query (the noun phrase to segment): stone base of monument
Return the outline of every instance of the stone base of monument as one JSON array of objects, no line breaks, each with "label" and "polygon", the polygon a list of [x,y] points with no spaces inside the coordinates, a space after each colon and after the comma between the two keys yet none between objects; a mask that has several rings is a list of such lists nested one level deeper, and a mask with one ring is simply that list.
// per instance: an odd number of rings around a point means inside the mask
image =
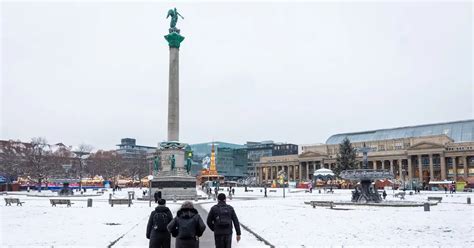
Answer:
[{"label": "stone base of monument", "polygon": [[172,175],[160,176],[152,180],[151,194],[153,195],[156,191],[161,192],[161,198],[167,200],[195,200],[197,196],[196,185],[196,178],[190,176],[178,175]]},{"label": "stone base of monument", "polygon": [[161,163],[161,169],[151,181],[151,190],[150,194],[153,198],[155,192],[158,192],[162,199],[169,200],[195,200],[197,196],[196,185],[196,177],[190,176],[185,167],[185,148],[186,144],[175,141],[161,142],[158,152]]}]

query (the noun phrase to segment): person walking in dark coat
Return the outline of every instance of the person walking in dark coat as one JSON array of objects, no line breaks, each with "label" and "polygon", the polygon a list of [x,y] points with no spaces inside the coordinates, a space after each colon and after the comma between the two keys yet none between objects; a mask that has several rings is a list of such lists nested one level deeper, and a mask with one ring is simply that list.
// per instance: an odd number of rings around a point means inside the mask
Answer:
[{"label": "person walking in dark coat", "polygon": [[208,227],[214,232],[215,244],[216,248],[230,248],[232,243],[232,222],[236,231],[236,239],[239,243],[241,236],[240,223],[232,206],[226,204],[226,198],[225,194],[218,194],[218,204],[214,205],[211,209],[208,215],[207,222]]},{"label": "person walking in dark coat", "polygon": [[158,191],[155,191],[154,195],[155,203],[157,203],[159,199]]},{"label": "person walking in dark coat", "polygon": [[167,229],[168,224],[172,221],[173,217],[171,212],[169,208],[165,206],[166,202],[164,199],[160,199],[157,204],[159,204],[151,214],[148,221],[146,233],[146,237],[150,240],[149,244],[149,248],[170,248],[171,236]]},{"label": "person walking in dark coat", "polygon": [[167,228],[170,233],[176,238],[175,247],[178,248],[199,248],[199,237],[201,237],[206,228],[204,223],[198,212],[194,207],[192,202],[186,200],[182,205],[175,218],[168,224]]}]

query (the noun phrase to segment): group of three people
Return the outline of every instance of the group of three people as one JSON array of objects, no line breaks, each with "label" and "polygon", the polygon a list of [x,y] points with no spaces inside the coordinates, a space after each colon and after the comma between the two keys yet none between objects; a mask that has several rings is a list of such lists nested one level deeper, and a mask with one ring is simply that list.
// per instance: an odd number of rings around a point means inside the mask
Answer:
[{"label": "group of three people", "polygon": [[[176,238],[175,242],[176,248],[199,248],[199,239],[205,231],[206,227],[198,212],[194,207],[192,202],[188,201],[184,202],[174,218],[169,208],[165,206],[166,201],[161,199],[157,201],[159,204],[151,214],[148,221],[146,236],[150,241],[149,248],[169,248],[171,243],[171,236]],[[232,243],[232,223],[236,231],[236,239],[239,243],[241,233],[239,221],[234,210],[230,205],[226,204],[226,196],[222,193],[218,195],[218,204],[212,207],[208,214],[207,223],[208,227],[214,232],[215,248],[230,248]]]}]

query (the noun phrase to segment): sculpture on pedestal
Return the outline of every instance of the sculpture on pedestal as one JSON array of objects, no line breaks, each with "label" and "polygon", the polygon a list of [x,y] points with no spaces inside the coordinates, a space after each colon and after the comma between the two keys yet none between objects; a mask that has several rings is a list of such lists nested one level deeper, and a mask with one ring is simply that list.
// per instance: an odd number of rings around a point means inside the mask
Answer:
[{"label": "sculpture on pedestal", "polygon": [[154,163],[154,171],[155,175],[157,171],[158,172],[160,168],[160,164],[161,160],[160,156],[155,156]]},{"label": "sculpture on pedestal", "polygon": [[187,158],[186,165],[186,170],[189,175],[191,169],[192,163],[192,162],[191,158]]},{"label": "sculpture on pedestal", "polygon": [[378,203],[382,201],[382,199],[377,191],[372,184],[372,181],[379,179],[393,179],[394,175],[390,172],[385,170],[368,169],[368,157],[367,153],[373,149],[366,147],[365,142],[363,147],[357,150],[363,153],[363,169],[347,170],[341,172],[340,176],[341,178],[360,182],[360,185],[356,186],[354,191],[352,192],[352,196],[351,201],[358,203],[366,203],[370,202],[374,203]]},{"label": "sculpture on pedestal", "polygon": [[175,156],[174,154],[170,156],[170,160],[171,168],[172,171],[175,170],[176,165],[176,161]]},{"label": "sculpture on pedestal", "polygon": [[176,28],[176,25],[178,20],[178,16],[184,19],[184,17],[180,14],[178,12],[176,8],[169,10],[166,18],[170,17],[171,16],[170,28],[170,32],[175,31],[177,31],[179,34],[179,29]]}]

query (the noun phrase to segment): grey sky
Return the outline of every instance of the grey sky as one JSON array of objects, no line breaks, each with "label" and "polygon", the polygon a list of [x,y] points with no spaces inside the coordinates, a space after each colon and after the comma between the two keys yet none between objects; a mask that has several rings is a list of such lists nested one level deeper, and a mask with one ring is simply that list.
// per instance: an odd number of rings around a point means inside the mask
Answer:
[{"label": "grey sky", "polygon": [[134,137],[140,145],[154,145],[166,139],[168,64],[168,48],[163,36],[168,32],[169,20],[165,20],[167,9],[176,6],[185,19],[177,22],[185,38],[180,50],[180,138],[182,142],[195,143],[216,140],[238,143],[247,141],[272,140],[301,144],[324,142],[331,134],[473,118],[472,7],[471,2],[367,3],[235,3],[229,4],[207,3],[134,3],[130,2],[66,3],[9,3],[2,3],[1,139],[28,139],[44,135],[51,143],[60,142],[73,146],[85,142],[97,148],[112,148],[124,137]]}]

